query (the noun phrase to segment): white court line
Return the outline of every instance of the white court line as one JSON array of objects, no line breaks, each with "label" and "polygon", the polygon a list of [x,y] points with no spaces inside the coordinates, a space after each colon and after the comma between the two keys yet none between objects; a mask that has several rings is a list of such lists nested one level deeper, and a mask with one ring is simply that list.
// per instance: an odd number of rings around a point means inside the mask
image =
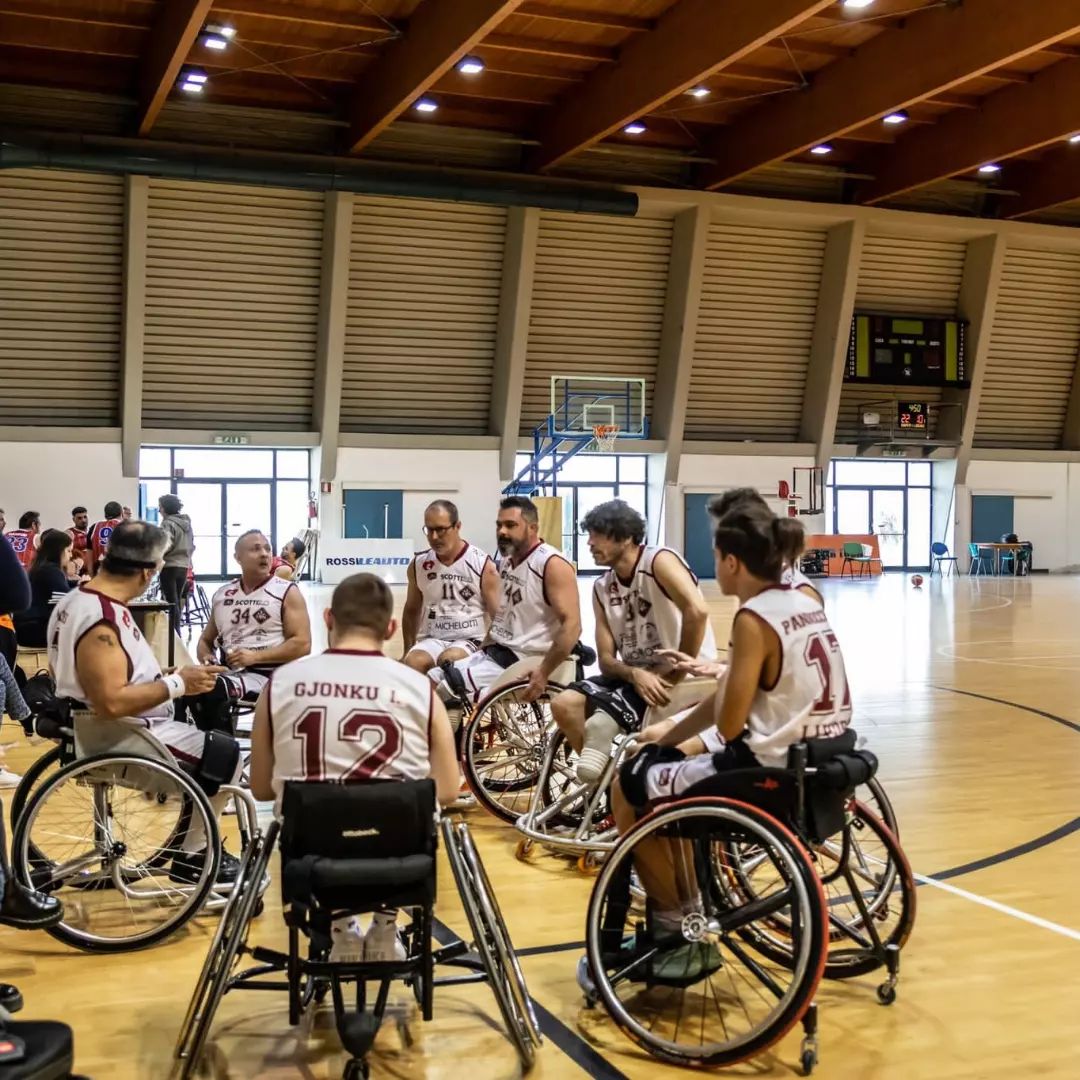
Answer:
[{"label": "white court line", "polygon": [[970,901],[1036,926],[1056,933],[1076,941],[1080,941],[1080,932],[968,891],[945,882],[913,872],[913,877],[920,883],[936,887]]}]

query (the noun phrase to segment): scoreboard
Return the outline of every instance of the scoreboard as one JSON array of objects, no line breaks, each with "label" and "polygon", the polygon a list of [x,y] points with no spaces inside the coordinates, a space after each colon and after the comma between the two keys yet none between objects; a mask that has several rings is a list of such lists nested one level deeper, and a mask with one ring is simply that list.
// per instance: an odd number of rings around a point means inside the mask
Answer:
[{"label": "scoreboard", "polygon": [[969,386],[965,363],[966,321],[941,317],[915,317],[868,313],[855,313],[853,320],[844,382],[921,386]]},{"label": "scoreboard", "polygon": [[928,429],[928,406],[927,402],[901,401],[897,403],[897,426],[898,430],[925,434]]}]

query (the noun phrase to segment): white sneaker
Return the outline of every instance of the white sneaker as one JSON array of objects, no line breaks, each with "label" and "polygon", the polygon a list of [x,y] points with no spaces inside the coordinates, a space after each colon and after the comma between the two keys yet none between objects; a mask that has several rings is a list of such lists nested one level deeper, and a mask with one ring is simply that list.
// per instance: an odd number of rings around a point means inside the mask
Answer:
[{"label": "white sneaker", "polygon": [[333,921],[331,928],[331,940],[330,963],[361,963],[365,958],[365,936],[355,916],[347,916]]},{"label": "white sneaker", "polygon": [[365,962],[388,962],[403,961],[407,959],[407,952],[397,933],[396,922],[396,912],[378,912],[373,915],[373,920],[364,937],[363,958]]},{"label": "white sneaker", "polygon": [[0,764],[0,789],[14,789],[21,783],[22,776],[9,770]]}]

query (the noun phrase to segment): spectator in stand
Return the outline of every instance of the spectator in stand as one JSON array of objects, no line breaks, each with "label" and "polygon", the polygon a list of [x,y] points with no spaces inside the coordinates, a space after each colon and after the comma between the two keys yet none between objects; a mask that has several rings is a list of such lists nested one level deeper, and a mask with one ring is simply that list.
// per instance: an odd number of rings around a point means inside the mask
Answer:
[{"label": "spectator in stand", "polygon": [[66,531],[50,529],[43,534],[38,552],[29,574],[31,590],[31,603],[28,608],[15,614],[14,621],[18,645],[41,650],[47,646],[46,628],[51,615],[55,596],[67,593],[77,582],[69,573],[71,538]]},{"label": "spectator in stand", "polygon": [[167,494],[159,497],[160,526],[168,536],[168,545],[164,553],[164,561],[160,576],[161,589],[164,599],[173,606],[174,626],[178,630],[180,626],[182,602],[186,592],[194,545],[192,525],[188,515],[181,513],[183,503],[176,495]]},{"label": "spectator in stand", "polygon": [[[11,612],[24,610],[31,603],[31,592],[28,578],[20,562],[11,546],[4,537],[0,537],[0,655],[14,671],[17,644]],[[18,784],[20,777],[4,768],[0,761],[0,787],[13,786]]]},{"label": "spectator in stand", "polygon": [[30,510],[23,513],[19,519],[19,528],[6,533],[9,542],[24,570],[28,570],[33,560],[38,541],[38,536],[41,529],[39,512]]},{"label": "spectator in stand", "polygon": [[88,548],[90,555],[87,571],[93,576],[103,558],[113,531],[122,521],[122,507],[120,503],[115,501],[108,501],[104,507],[104,519],[95,523],[90,529],[88,535]]},{"label": "spectator in stand", "polygon": [[124,505],[121,509],[121,517],[124,522],[132,521],[133,517],[133,511],[130,506]]},{"label": "spectator in stand", "polygon": [[87,565],[89,561],[88,546],[88,513],[85,506],[75,506],[71,512],[73,525],[66,530],[72,541],[72,548],[71,555],[81,563],[84,570],[87,570]]}]

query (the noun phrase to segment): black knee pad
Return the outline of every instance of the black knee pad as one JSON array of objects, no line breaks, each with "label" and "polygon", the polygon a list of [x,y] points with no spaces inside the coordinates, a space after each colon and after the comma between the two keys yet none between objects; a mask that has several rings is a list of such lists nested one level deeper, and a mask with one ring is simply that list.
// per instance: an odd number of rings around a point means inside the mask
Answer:
[{"label": "black knee pad", "polygon": [[219,676],[211,690],[196,697],[187,699],[196,725],[203,732],[215,732],[231,736],[233,732],[231,711],[234,701],[239,699],[240,693],[238,687],[235,691],[231,684]]},{"label": "black knee pad", "polygon": [[676,747],[667,747],[652,743],[644,747],[620,768],[619,779],[621,790],[630,805],[639,810],[645,808],[649,802],[646,785],[647,772],[653,765],[681,761],[687,756]]},{"label": "black knee pad", "polygon": [[230,736],[218,731],[208,731],[205,736],[202,756],[199,764],[194,771],[194,779],[209,797],[216,795],[222,785],[230,783],[235,773],[240,753],[239,743]]}]

